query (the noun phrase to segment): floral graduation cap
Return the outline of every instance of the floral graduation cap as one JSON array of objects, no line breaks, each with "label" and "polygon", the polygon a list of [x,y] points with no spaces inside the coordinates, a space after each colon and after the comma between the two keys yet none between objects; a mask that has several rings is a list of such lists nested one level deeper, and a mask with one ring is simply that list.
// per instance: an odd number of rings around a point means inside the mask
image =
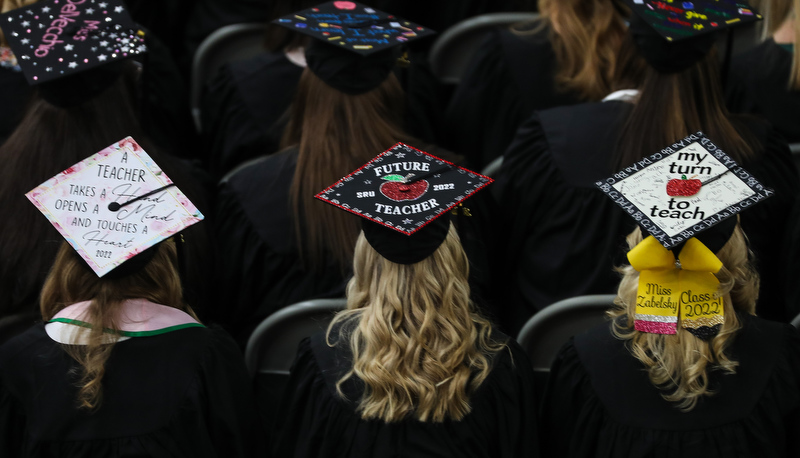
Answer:
[{"label": "floral graduation cap", "polygon": [[727,242],[735,227],[737,214],[772,195],[774,191],[765,187],[701,132],[697,132],[595,184],[634,219],[650,235],[628,253],[629,262],[640,274],[636,311],[635,330],[674,335],[680,315],[682,326],[697,336],[706,339],[716,335],[723,321],[723,302],[717,291],[719,283],[714,274],[723,266],[715,254]]},{"label": "floral graduation cap", "polygon": [[359,3],[348,1],[332,1],[279,18],[273,22],[319,40],[363,55],[367,55],[427,36],[434,34],[433,30]]},{"label": "floral graduation cap", "polygon": [[362,217],[369,224],[362,224],[367,239],[378,252],[391,261],[403,264],[418,262],[432,253],[442,243],[449,227],[449,211],[479,190],[491,183],[492,179],[461,167],[403,143],[398,143],[358,169],[317,194],[316,198]]},{"label": "floral graduation cap", "polygon": [[121,0],[46,0],[7,12],[0,16],[0,25],[29,83],[33,85],[61,78],[145,52],[144,34],[134,22]]},{"label": "floral graduation cap", "polygon": [[67,169],[25,195],[38,208],[95,272],[100,277],[141,252],[204,218],[198,210],[149,156],[132,138],[128,137],[108,147]]}]

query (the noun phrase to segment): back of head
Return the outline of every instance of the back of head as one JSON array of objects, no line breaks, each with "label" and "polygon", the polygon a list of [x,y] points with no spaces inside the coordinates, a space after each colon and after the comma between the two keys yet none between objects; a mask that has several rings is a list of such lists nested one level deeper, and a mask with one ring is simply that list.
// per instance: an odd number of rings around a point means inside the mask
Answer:
[{"label": "back of head", "polygon": [[61,237],[24,196],[26,192],[93,153],[128,136],[141,137],[136,111],[136,90],[139,71],[133,63],[129,63],[120,76],[107,89],[75,106],[64,108],[52,104],[40,96],[35,96],[17,128],[0,148],[0,158],[5,166],[0,169],[0,206],[4,214],[0,221],[0,230],[5,236],[0,244],[0,295],[15,305],[35,299],[42,281],[53,259]]},{"label": "back of head", "polygon": [[348,310],[337,315],[328,332],[331,344],[348,345],[353,355],[353,367],[339,382],[339,388],[349,377],[356,377],[365,383],[365,388],[357,408],[362,418],[393,422],[412,417],[420,421],[442,422],[447,419],[458,420],[470,412],[469,397],[485,379],[491,370],[491,356],[505,346],[491,340],[491,324],[475,311],[469,299],[468,261],[452,224],[446,239],[432,255],[415,264],[397,264],[387,260],[372,248],[363,234],[359,237],[354,256],[354,276],[348,285]]},{"label": "back of head", "polygon": [[622,1],[614,0],[539,0],[538,7],[544,25],[549,28],[550,37],[558,66],[556,73],[556,82],[561,90],[573,92],[586,101],[598,101],[611,92],[617,59],[617,52],[626,31],[625,19],[629,13],[627,8]]},{"label": "back of head", "polygon": [[[753,266],[745,234],[737,223],[732,236],[716,254],[723,266],[716,276],[720,283],[719,294],[723,298],[724,321],[718,334],[713,339],[705,341],[678,325],[676,334],[671,335],[640,332],[634,329],[639,279],[640,273],[628,265],[619,269],[623,276],[618,292],[617,306],[608,313],[614,318],[613,331],[618,338],[628,341],[627,345],[633,355],[645,365],[651,382],[662,390],[662,396],[684,411],[693,410],[700,398],[713,394],[709,385],[709,375],[712,370],[718,369],[731,373],[735,372],[738,363],[725,353],[736,333],[742,327],[736,313],[754,314],[760,280]],[[631,249],[642,241],[642,231],[638,228],[626,238]]]},{"label": "back of head", "polygon": [[77,403],[79,408],[91,410],[99,408],[102,402],[102,382],[106,363],[114,346],[113,341],[109,342],[105,335],[119,330],[117,319],[124,301],[128,299],[144,299],[157,304],[174,307],[193,315],[191,309],[183,303],[180,277],[176,268],[177,254],[174,242],[170,238],[154,247],[155,254],[144,266],[124,275],[107,275],[99,278],[67,242],[63,242],[42,291],[40,306],[44,321],[52,319],[59,311],[77,302],[92,301],[81,320],[91,324],[86,345],[64,345],[63,349],[82,366]]},{"label": "back of head", "polygon": [[408,138],[402,127],[404,94],[396,77],[392,73],[374,89],[358,95],[346,94],[328,85],[307,68],[302,74],[289,115],[289,121],[282,140],[282,147],[295,146],[298,150],[297,166],[290,190],[298,244],[303,259],[309,268],[317,269],[332,261],[346,272],[349,268],[359,228],[358,219],[316,200],[313,196],[333,182],[361,166],[377,154]]},{"label": "back of head", "polygon": [[611,168],[615,170],[621,169],[692,133],[701,131],[711,138],[719,139],[721,145],[730,156],[740,163],[753,156],[757,142],[751,138],[749,131],[730,115],[726,108],[722,91],[718,58],[714,47],[687,66],[683,63],[680,70],[666,71],[641,62],[642,50],[635,42],[634,37],[629,34],[621,46],[620,54],[625,60],[622,66],[631,69],[626,80],[631,84],[638,83],[639,94],[629,115],[618,136],[619,142]]}]

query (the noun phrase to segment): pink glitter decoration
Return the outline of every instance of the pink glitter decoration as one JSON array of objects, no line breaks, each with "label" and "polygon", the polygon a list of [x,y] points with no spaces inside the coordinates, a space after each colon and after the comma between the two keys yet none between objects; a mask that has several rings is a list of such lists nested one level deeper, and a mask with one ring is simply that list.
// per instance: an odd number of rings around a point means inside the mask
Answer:
[{"label": "pink glitter decoration", "polygon": [[677,323],[665,323],[636,320],[634,324],[637,331],[650,333],[663,334],[676,334],[677,327]]}]

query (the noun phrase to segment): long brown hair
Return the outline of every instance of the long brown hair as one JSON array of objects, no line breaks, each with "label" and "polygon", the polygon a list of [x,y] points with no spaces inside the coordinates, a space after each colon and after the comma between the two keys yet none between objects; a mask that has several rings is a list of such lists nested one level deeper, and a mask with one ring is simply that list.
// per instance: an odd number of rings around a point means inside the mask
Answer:
[{"label": "long brown hair", "polygon": [[144,299],[159,304],[173,307],[185,311],[197,319],[191,309],[183,302],[181,282],[177,269],[177,254],[174,242],[170,239],[156,246],[154,257],[145,266],[133,273],[117,278],[99,278],[66,242],[62,242],[53,267],[45,282],[41,295],[40,310],[44,320],[50,320],[61,310],[72,304],[85,301],[91,301],[85,316],[80,319],[93,325],[88,331],[88,345],[64,345],[63,349],[81,364],[83,370],[79,384],[78,407],[92,410],[98,408],[102,401],[102,383],[106,362],[111,353],[114,343],[105,338],[106,333],[120,330],[115,321],[125,299]]},{"label": "long brown hair", "polygon": [[[69,108],[60,108],[37,96],[33,98],[19,125],[0,148],[0,211],[0,233],[4,234],[0,242],[0,315],[19,312],[23,306],[32,308],[62,238],[53,227],[25,197],[26,193],[53,176],[103,148],[130,135],[143,143],[136,111],[135,87],[138,74],[134,67],[130,67],[111,87],[80,105]],[[150,153],[150,146],[146,143],[141,144]]]},{"label": "long brown hair", "polygon": [[[724,266],[716,275],[720,282],[719,293],[723,298],[724,322],[718,335],[708,342],[701,340],[679,326],[677,334],[671,335],[645,333],[634,330],[634,321],[639,273],[629,265],[619,269],[623,276],[619,289],[615,307],[608,314],[613,318],[626,317],[614,320],[613,332],[615,336],[625,341],[632,355],[644,364],[651,382],[661,389],[663,398],[673,403],[683,411],[691,411],[702,397],[714,395],[708,377],[713,369],[735,374],[738,362],[725,352],[741,326],[736,312],[754,315],[759,288],[759,278],[751,263],[752,255],[749,251],[744,233],[738,224],[730,239],[717,254]],[[638,228],[627,237],[629,247],[633,249],[642,239],[642,231]]]},{"label": "long brown hair", "polygon": [[[638,98],[619,135],[618,149],[613,164],[613,170],[619,170],[648,155],[652,154],[692,133],[700,131],[721,144],[724,150],[739,163],[755,154],[751,146],[758,143],[750,139],[749,130],[740,125],[732,118],[725,105],[720,82],[719,65],[714,48],[704,58],[687,69],[676,73],[661,73],[649,66],[645,69]],[[635,46],[629,35],[622,46],[621,54],[631,55],[629,48]]]},{"label": "long brown hair", "polygon": [[[538,9],[541,16],[541,27],[533,29],[532,32],[538,32],[543,27],[547,28],[556,58],[557,68],[555,79],[559,90],[573,92],[586,101],[598,101],[611,92],[611,86],[617,61],[617,52],[627,30],[624,20],[628,13],[627,8],[622,2],[615,0],[539,0]],[[517,34],[525,34],[518,28],[512,28]]]},{"label": "long brown hair", "polygon": [[468,280],[469,263],[455,228],[451,225],[446,240],[431,256],[416,264],[402,265],[388,261],[373,249],[362,234],[358,239],[354,260],[354,275],[347,287],[347,310],[339,313],[328,329],[328,345],[348,345],[353,357],[352,368],[336,383],[340,396],[344,396],[340,386],[349,378],[356,377],[364,382],[365,390],[358,404],[358,411],[362,418],[393,422],[412,417],[420,421],[441,422],[447,419],[460,420],[471,411],[470,398],[490,373],[493,355],[505,348],[505,343],[491,340],[491,323],[479,314],[470,300],[470,290]]},{"label": "long brown hair", "polygon": [[294,101],[289,113],[289,121],[281,143],[282,147],[296,146],[299,152],[296,169],[290,190],[291,205],[294,213],[295,232],[302,260],[310,270],[321,268],[331,259],[344,271],[349,270],[355,244],[360,228],[358,218],[317,200],[313,196],[399,141],[409,141],[402,127],[404,97],[399,83],[392,73],[378,88],[359,95],[348,95],[330,87],[306,68],[300,79]]}]

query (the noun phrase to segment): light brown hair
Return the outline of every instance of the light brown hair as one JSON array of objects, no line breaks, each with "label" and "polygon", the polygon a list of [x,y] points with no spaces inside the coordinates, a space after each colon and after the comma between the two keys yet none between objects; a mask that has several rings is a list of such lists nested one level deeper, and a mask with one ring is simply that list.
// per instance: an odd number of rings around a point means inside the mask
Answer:
[{"label": "light brown hair", "polygon": [[[618,0],[539,0],[538,9],[541,16],[541,26],[526,33],[538,33],[542,28],[546,28],[556,57],[557,67],[555,79],[558,88],[563,91],[573,92],[586,101],[598,101],[610,93],[617,60],[617,53],[627,29],[624,20],[628,13],[627,8]],[[524,35],[521,27],[512,27],[512,31]]]},{"label": "light brown hair", "polygon": [[[615,302],[616,306],[607,313],[614,319],[612,331],[617,338],[624,340],[631,354],[644,364],[651,382],[661,389],[663,398],[673,403],[683,411],[691,411],[702,397],[713,395],[709,382],[709,376],[713,369],[735,374],[738,363],[725,353],[737,331],[742,328],[736,312],[754,315],[759,286],[759,278],[750,261],[752,255],[749,251],[744,233],[738,224],[732,236],[716,255],[723,263],[723,267],[716,275],[720,282],[719,292],[723,298],[724,322],[718,335],[708,342],[701,340],[679,326],[677,334],[669,335],[639,332],[634,329],[634,319],[637,296],[639,273],[629,265],[619,268],[623,276]],[[630,248],[635,247],[642,239],[642,231],[638,228],[626,238]]]},{"label": "light brown hair", "polygon": [[347,311],[338,313],[328,329],[328,343],[348,345],[353,356],[352,367],[336,385],[342,395],[341,385],[352,376],[364,381],[365,390],[358,404],[358,411],[362,418],[394,422],[410,417],[422,422],[441,422],[447,419],[460,420],[471,411],[470,396],[485,380],[491,370],[492,356],[505,347],[505,343],[492,341],[491,324],[476,311],[469,298],[468,272],[469,264],[455,229],[451,224],[446,240],[432,255],[419,263],[408,265],[395,264],[385,259],[370,246],[363,234],[359,237],[354,256],[354,275],[347,288]]},{"label": "light brown hair", "polygon": [[92,410],[98,408],[102,402],[102,381],[105,370],[105,364],[115,344],[107,342],[106,334],[120,330],[115,321],[125,299],[145,299],[154,303],[173,307],[184,311],[196,318],[190,307],[183,302],[181,282],[177,269],[177,254],[174,242],[169,239],[156,246],[154,257],[145,266],[133,273],[117,278],[98,277],[80,257],[68,243],[62,242],[54,264],[46,280],[41,294],[40,309],[44,321],[52,319],[59,311],[74,303],[92,301],[83,320],[93,325],[88,331],[88,345],[68,345],[62,346],[83,368],[79,384],[78,407]]},{"label": "light brown hair", "polygon": [[[619,170],[645,157],[655,153],[692,133],[700,131],[720,145],[728,155],[740,163],[752,157],[755,152],[750,145],[757,145],[746,127],[739,125],[738,121],[730,115],[725,105],[720,82],[719,67],[715,50],[713,48],[704,58],[687,69],[676,73],[660,73],[648,65],[644,71],[644,76],[639,87],[639,95],[618,137],[619,141],[612,165],[613,170]],[[631,55],[630,48],[635,46],[629,35],[622,46],[621,54]]]},{"label": "light brown hair", "polygon": [[289,121],[281,142],[282,148],[296,146],[298,150],[297,165],[290,189],[291,206],[293,210],[296,236],[301,257],[307,268],[320,269],[332,260],[344,271],[349,270],[355,244],[360,228],[358,218],[312,197],[344,176],[352,172],[399,141],[410,141],[402,128],[404,96],[398,80],[392,74],[375,89],[359,95],[349,95],[330,87],[306,68],[300,79],[294,101],[289,112]]}]

